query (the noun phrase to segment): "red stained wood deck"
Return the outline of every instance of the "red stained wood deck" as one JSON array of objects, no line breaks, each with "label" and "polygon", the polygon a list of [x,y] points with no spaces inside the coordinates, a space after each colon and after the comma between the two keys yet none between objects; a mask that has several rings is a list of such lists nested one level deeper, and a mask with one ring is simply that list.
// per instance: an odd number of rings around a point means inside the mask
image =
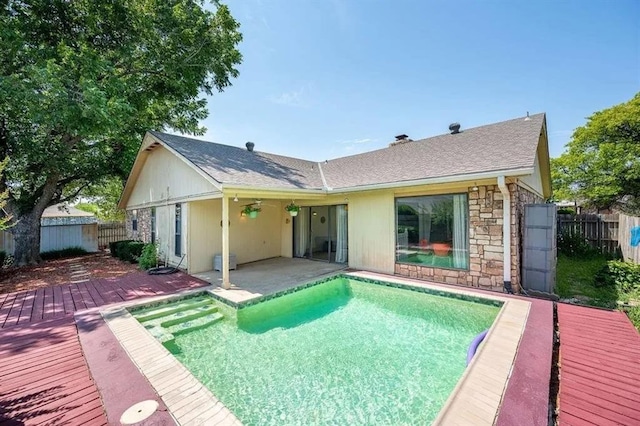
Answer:
[{"label": "red stained wood deck", "polygon": [[77,310],[149,296],[172,293],[180,290],[205,286],[204,282],[184,274],[150,276],[141,272],[114,279],[93,279],[83,283],[44,288],[36,290],[0,295],[0,361],[0,426],[56,424],[73,425],[107,425],[100,397],[83,355],[73,314]]},{"label": "red stained wood deck", "polygon": [[560,373],[559,410],[558,420],[560,425],[640,425],[640,346],[640,336],[624,313],[607,311],[564,304],[557,304],[560,339]]},{"label": "red stained wood deck", "polygon": [[34,290],[5,294],[0,294],[0,328],[4,328],[48,319],[59,318],[72,315],[76,311],[138,298],[172,293],[180,290],[199,287],[207,284],[202,281],[181,273],[170,275],[151,276],[141,272],[117,278],[101,279],[92,279],[81,283],[41,288]]},{"label": "red stained wood deck", "polygon": [[98,392],[90,374],[83,356],[73,318],[69,316],[64,318],[49,320],[4,330],[0,334],[0,415],[0,425],[37,425],[46,424],[103,425],[107,424]]}]

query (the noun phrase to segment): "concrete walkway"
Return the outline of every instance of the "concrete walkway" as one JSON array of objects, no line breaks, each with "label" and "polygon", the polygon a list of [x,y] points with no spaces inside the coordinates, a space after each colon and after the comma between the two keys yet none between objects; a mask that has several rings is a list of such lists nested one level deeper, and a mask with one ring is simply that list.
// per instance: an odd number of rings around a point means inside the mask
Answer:
[{"label": "concrete walkway", "polygon": [[218,287],[215,292],[221,296],[236,303],[264,295],[275,293],[334,273],[347,267],[347,265],[296,258],[285,258],[280,257],[239,265],[237,270],[230,271],[230,280],[232,284],[230,291],[221,288],[222,274],[218,271],[209,271],[192,275],[198,278]]}]

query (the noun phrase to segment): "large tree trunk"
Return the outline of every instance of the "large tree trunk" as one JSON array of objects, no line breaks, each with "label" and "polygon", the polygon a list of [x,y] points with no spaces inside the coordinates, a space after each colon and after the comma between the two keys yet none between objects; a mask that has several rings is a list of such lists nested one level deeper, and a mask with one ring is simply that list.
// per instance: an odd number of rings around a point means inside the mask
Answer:
[{"label": "large tree trunk", "polygon": [[[14,208],[10,208],[13,218],[14,225],[9,230],[13,234],[15,244],[14,261],[17,266],[36,264],[41,261],[40,254],[40,242],[41,218],[45,209],[52,200],[56,192],[59,175],[50,175],[41,189],[40,196],[30,210],[26,212],[19,212]],[[9,206],[13,206],[10,199]]]},{"label": "large tree trunk", "polygon": [[33,211],[28,214],[15,218],[17,223],[11,228],[15,243],[14,261],[16,265],[21,266],[39,263],[41,261],[40,254],[40,232],[41,226],[40,219],[43,211],[37,212]]}]

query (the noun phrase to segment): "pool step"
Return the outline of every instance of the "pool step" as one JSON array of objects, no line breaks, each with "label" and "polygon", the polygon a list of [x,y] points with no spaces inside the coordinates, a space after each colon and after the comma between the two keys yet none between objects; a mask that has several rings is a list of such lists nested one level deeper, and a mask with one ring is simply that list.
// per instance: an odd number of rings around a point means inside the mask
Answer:
[{"label": "pool step", "polygon": [[174,335],[196,330],[206,327],[225,318],[218,312],[218,308],[210,298],[192,298],[180,302],[148,308],[132,314],[156,339],[163,343],[174,340]]},{"label": "pool step", "polygon": [[197,330],[208,326],[217,322],[224,318],[222,314],[218,312],[203,316],[184,322],[168,327],[166,330],[172,334],[175,335]]},{"label": "pool step", "polygon": [[217,313],[218,309],[216,306],[210,304],[207,306],[203,306],[192,309],[177,312],[165,317],[163,317],[160,326],[164,328],[169,328],[174,325],[187,322],[215,313]]},{"label": "pool step", "polygon": [[158,325],[147,328],[150,333],[158,340],[162,343],[168,342],[174,340],[175,336],[180,334],[198,330],[220,321],[225,317],[221,313],[216,312],[208,315],[199,317],[191,320],[172,325],[172,326],[165,328]]},{"label": "pool step", "polygon": [[192,309],[213,304],[209,298],[193,298],[174,304],[174,303],[148,308],[133,313],[133,316],[141,322],[144,322],[171,315],[184,310]]}]

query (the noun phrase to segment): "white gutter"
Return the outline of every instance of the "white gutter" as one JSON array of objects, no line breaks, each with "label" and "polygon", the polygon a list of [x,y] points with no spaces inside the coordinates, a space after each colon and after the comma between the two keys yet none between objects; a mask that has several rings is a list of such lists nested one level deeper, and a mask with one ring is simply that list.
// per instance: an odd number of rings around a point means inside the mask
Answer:
[{"label": "white gutter", "polygon": [[503,196],[503,248],[504,258],[503,262],[504,268],[503,274],[504,286],[504,290],[509,293],[512,293],[511,280],[511,195],[505,181],[505,176],[499,176],[497,179],[497,184]]}]

